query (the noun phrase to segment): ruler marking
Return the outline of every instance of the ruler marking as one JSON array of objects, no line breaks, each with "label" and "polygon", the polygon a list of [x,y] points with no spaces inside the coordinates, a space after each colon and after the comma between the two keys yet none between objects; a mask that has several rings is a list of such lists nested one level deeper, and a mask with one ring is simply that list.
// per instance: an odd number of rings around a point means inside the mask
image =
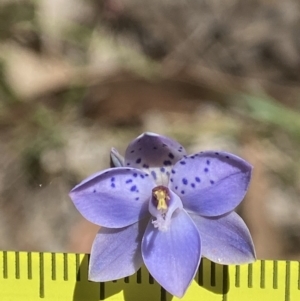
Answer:
[{"label": "ruler marking", "polygon": [[6,279],[8,278],[8,266],[7,255],[7,251],[3,251],[3,278]]},{"label": "ruler marking", "polygon": [[16,251],[15,254],[15,277],[16,279],[20,279],[20,255],[18,251]]},{"label": "ruler marking", "polygon": [[203,260],[201,260],[200,265],[198,271],[198,284],[201,286],[203,286]]},{"label": "ruler marking", "polygon": [[228,271],[228,267],[227,265],[223,265],[223,284],[222,291],[223,295],[222,297],[222,301],[227,301],[227,294],[229,286]]},{"label": "ruler marking", "polygon": [[52,280],[56,280],[56,255],[55,253],[51,253],[51,278]]},{"label": "ruler marking", "polygon": [[39,294],[40,298],[44,298],[45,297],[44,290],[44,255],[41,251],[39,254],[39,272],[40,283],[39,286]]},{"label": "ruler marking", "polygon": [[63,277],[64,281],[68,281],[68,255],[67,253],[63,253]]},{"label": "ruler marking", "polygon": [[76,253],[75,255],[76,257],[76,281],[79,282],[81,280],[80,277],[81,279],[80,274],[80,255]]},{"label": "ruler marking", "polygon": [[273,263],[273,289],[277,289],[278,287],[278,264],[277,260],[274,260]]},{"label": "ruler marking", "polygon": [[142,273],[141,268],[137,271],[136,280],[138,284],[141,284],[142,282]]},{"label": "ruler marking", "polygon": [[248,288],[252,288],[253,286],[253,266],[252,264],[248,264]]},{"label": "ruler marking", "polygon": [[[246,294],[246,289],[243,283],[246,281],[248,288],[256,290],[256,284],[262,289],[266,289],[264,293],[281,288],[279,292],[283,301],[293,301],[293,297],[292,293],[294,289],[300,290],[300,262],[261,260],[254,264],[250,264],[244,268],[249,270],[244,275],[244,269],[239,266],[235,266],[235,270],[230,268],[226,265],[222,266],[222,275],[219,275],[219,266],[214,263],[210,262],[210,276],[204,274],[203,264],[199,266],[197,278],[200,285],[209,280],[212,287],[222,285],[222,301],[226,301],[230,300],[232,290],[241,286],[243,288],[238,291]],[[28,252],[24,253],[17,251],[10,252],[6,251],[0,251],[2,254],[2,270],[4,279],[9,279],[9,282],[16,286],[23,281],[23,274],[25,279],[33,279],[39,289],[39,298],[44,299],[48,298],[47,284],[48,274],[48,254]],[[76,270],[76,280],[80,281],[81,254],[75,254],[61,253],[58,255],[55,253],[51,253],[51,266],[52,280],[61,279],[62,272],[64,281],[69,281],[75,278],[69,269],[72,263],[72,272],[75,258]],[[121,282],[130,283],[130,285],[139,284],[143,281],[158,285],[154,280],[149,272],[145,277],[140,268],[134,277],[130,281],[130,277],[125,277]],[[100,300],[106,300],[105,293],[108,293],[105,283],[100,283],[98,288]],[[160,288],[160,301],[167,301],[171,297],[165,289]],[[229,291],[229,285],[230,281],[229,276],[232,276],[235,271],[235,285]],[[81,272],[81,277],[86,271],[86,264]],[[38,274],[39,278],[35,277],[35,270]],[[268,285],[269,277],[272,284]],[[62,256],[62,259],[55,256]],[[0,300],[2,297],[0,290]],[[32,257],[36,255],[40,257]]]},{"label": "ruler marking", "polygon": [[211,276],[210,283],[211,281],[211,286],[214,287],[216,286],[216,264],[213,262],[211,262]]},{"label": "ruler marking", "polygon": [[105,300],[105,283],[104,282],[100,282],[100,287],[99,285],[100,289],[100,300]]},{"label": "ruler marking", "polygon": [[167,296],[166,291],[162,286],[161,288],[160,301],[167,301]]},{"label": "ruler marking", "polygon": [[266,277],[265,270],[265,260],[261,260],[260,278],[260,288],[265,288],[265,275]]},{"label": "ruler marking", "polygon": [[154,284],[154,279],[150,273],[149,274],[149,284]]},{"label": "ruler marking", "polygon": [[235,287],[240,287],[240,267],[241,266],[237,265],[235,267]]},{"label": "ruler marking", "polygon": [[285,286],[285,301],[290,301],[290,261],[286,261],[286,269]]},{"label": "ruler marking", "polygon": [[32,278],[32,254],[31,252],[27,252],[27,277],[30,281]]}]

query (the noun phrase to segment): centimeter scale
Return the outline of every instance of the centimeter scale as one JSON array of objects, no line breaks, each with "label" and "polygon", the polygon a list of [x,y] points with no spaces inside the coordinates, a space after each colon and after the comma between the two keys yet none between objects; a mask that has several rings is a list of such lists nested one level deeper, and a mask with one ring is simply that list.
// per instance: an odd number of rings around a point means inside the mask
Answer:
[{"label": "centimeter scale", "polygon": [[113,301],[168,301],[172,300],[195,301],[260,301],[300,301],[300,262],[294,261],[283,261],[259,260],[252,264],[236,266],[222,266],[203,259],[193,282],[182,299],[172,296],[159,286],[144,267],[132,276],[120,280],[103,283],[96,283],[88,281],[87,276],[89,255],[84,254],[23,252],[15,252],[1,251],[0,256],[0,301],[96,301],[100,300]]}]

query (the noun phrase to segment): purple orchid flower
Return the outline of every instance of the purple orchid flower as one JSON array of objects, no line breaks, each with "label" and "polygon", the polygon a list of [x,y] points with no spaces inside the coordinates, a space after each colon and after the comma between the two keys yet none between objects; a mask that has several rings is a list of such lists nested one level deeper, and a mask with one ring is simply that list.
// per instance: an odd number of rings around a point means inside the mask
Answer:
[{"label": "purple orchid flower", "polygon": [[236,264],[249,263],[255,261],[255,251],[249,231],[242,219],[233,211],[245,196],[250,181],[252,167],[244,160],[234,155],[224,152],[207,151],[187,156],[183,147],[172,139],[152,133],[144,133],[129,144],[124,160],[114,148],[111,153],[111,163],[114,167],[92,175],[79,184],[70,192],[70,196],[79,212],[89,221],[101,226],[92,246],[89,269],[89,280],[100,282],[114,280],[134,274],[144,262],[149,271],[159,284],[172,294],[182,297],[195,276],[202,256],[221,264]]}]

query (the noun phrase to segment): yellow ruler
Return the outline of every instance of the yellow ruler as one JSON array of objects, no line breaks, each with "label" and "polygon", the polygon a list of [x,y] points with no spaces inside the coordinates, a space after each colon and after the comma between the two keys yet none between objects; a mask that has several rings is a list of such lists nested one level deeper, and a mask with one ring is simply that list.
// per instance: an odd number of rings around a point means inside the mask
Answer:
[{"label": "yellow ruler", "polygon": [[292,261],[282,261],[260,260],[253,264],[236,266],[224,266],[216,264],[204,259],[201,264],[194,281],[183,298],[179,299],[170,295],[155,282],[144,267],[134,275],[117,281],[102,283],[89,282],[87,278],[88,262],[88,254],[17,252],[1,251],[0,256],[0,301],[96,301],[100,300],[113,301],[167,301],[171,300],[196,301],[260,301],[300,301],[300,262]]}]

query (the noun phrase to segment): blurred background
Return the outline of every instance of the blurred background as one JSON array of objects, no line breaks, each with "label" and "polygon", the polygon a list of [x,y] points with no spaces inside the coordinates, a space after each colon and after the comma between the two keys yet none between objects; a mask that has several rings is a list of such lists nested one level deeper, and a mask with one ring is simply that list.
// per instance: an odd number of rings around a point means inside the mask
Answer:
[{"label": "blurred background", "polygon": [[189,152],[212,149],[232,152],[248,160],[255,167],[251,186],[246,198],[238,210],[250,228],[256,247],[258,258],[300,260],[300,4],[297,0],[90,0],[0,0],[0,250],[88,252],[98,227],[85,221],[74,208],[68,196],[69,190],[88,175],[109,166],[109,152],[112,145],[124,154],[127,143],[146,130],[170,136],[184,145]]}]

